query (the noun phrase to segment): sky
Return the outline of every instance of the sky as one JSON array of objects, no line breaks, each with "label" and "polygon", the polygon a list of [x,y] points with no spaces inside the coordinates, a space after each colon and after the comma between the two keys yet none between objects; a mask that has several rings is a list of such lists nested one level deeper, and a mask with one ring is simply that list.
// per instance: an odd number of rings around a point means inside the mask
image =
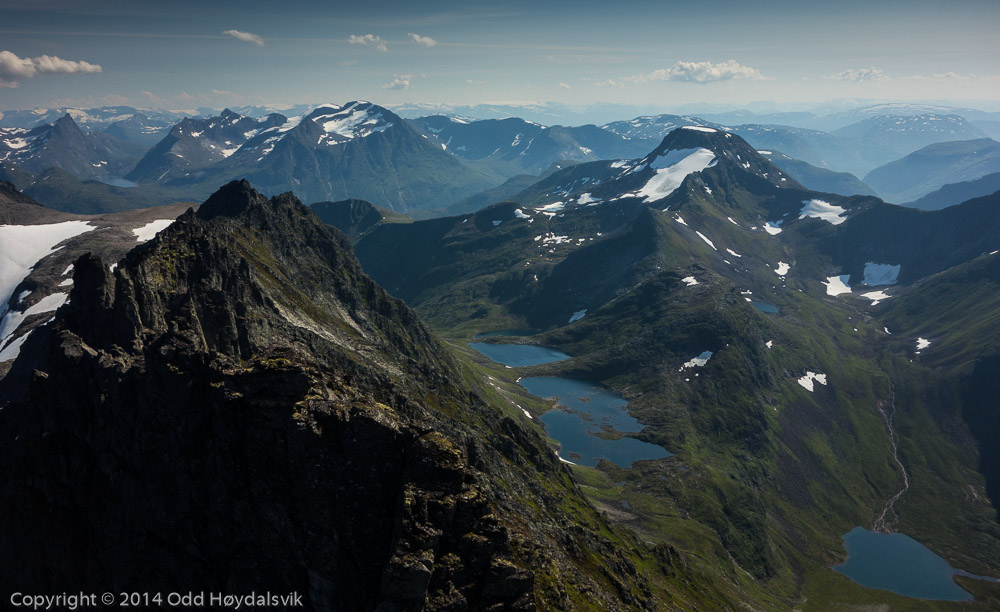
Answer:
[{"label": "sky", "polygon": [[512,2],[306,1],[0,0],[0,111],[41,107],[124,105],[177,110],[224,106],[313,104],[364,99],[387,105],[404,103],[457,104],[556,102],[576,106],[607,103],[657,107],[667,110],[693,104],[740,106],[767,100],[790,109],[837,99],[928,101],[1000,110],[1000,0],[791,2],[760,0]]}]

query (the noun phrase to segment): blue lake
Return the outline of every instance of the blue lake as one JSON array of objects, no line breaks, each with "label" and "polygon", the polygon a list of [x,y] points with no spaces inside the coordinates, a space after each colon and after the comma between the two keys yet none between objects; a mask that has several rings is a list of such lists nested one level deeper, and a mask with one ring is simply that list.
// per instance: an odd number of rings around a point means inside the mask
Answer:
[{"label": "blue lake", "polygon": [[755,301],[751,301],[751,305],[758,310],[765,313],[770,314],[776,314],[779,312],[779,308],[772,304],[764,302]]},{"label": "blue lake", "polygon": [[[558,399],[559,407],[543,414],[540,418],[545,425],[546,433],[561,444],[560,458],[583,465],[595,467],[601,458],[623,467],[631,467],[634,461],[667,457],[672,454],[661,447],[632,438],[609,440],[595,435],[608,428],[624,433],[637,432],[644,428],[626,412],[627,401],[617,394],[588,382],[558,377],[528,377],[518,382],[535,396]],[[568,355],[550,348],[525,345],[477,343],[473,342],[471,346],[496,362],[513,367],[542,364],[568,359]]]},{"label": "blue lake", "polygon": [[121,178],[111,178],[109,179],[99,179],[99,181],[108,185],[124,188],[130,188],[138,186],[138,183]]},{"label": "blue lake", "polygon": [[520,384],[533,394],[545,398],[557,398],[560,407],[547,412],[540,417],[546,427],[547,434],[561,443],[560,457],[585,466],[596,466],[599,459],[605,459],[623,467],[631,467],[634,461],[667,457],[672,454],[659,446],[628,437],[615,440],[609,440],[594,435],[607,428],[625,433],[641,431],[644,427],[626,412],[627,401],[617,394],[587,382],[557,377],[532,377],[521,379]]},{"label": "blue lake", "polygon": [[973,597],[954,582],[952,577],[957,573],[964,573],[951,567],[948,562],[914,539],[899,533],[887,534],[872,532],[858,526],[842,537],[848,554],[847,562],[833,568],[860,585],[870,588],[886,590],[905,596],[923,599],[955,601],[971,601]]},{"label": "blue lake", "polygon": [[569,359],[570,356],[551,348],[531,345],[503,344],[479,343],[473,342],[469,345],[495,362],[514,367],[537,365]]}]

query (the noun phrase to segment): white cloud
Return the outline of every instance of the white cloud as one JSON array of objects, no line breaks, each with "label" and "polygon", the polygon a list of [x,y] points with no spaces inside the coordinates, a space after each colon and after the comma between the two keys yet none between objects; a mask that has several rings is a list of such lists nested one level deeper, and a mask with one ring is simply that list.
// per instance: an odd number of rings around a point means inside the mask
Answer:
[{"label": "white cloud", "polygon": [[387,47],[386,42],[378,36],[369,33],[364,35],[350,35],[347,41],[351,44],[358,44],[368,46],[373,46],[381,52],[387,52]]},{"label": "white cloud", "polygon": [[38,74],[90,74],[103,72],[101,66],[82,61],[65,60],[55,56],[44,55],[33,58],[22,58],[7,50],[2,50],[0,54],[0,87],[18,87],[21,80],[31,78]]},{"label": "white cloud", "polygon": [[239,30],[231,29],[221,32],[225,35],[227,35],[241,41],[251,43],[262,47],[266,45],[262,37],[256,34]]},{"label": "white cloud", "polygon": [[478,85],[484,85],[488,82],[484,80],[478,80],[468,79],[465,81],[469,84]]},{"label": "white cloud", "polygon": [[634,82],[675,81],[699,83],[703,84],[737,79],[742,80],[772,80],[767,77],[763,76],[759,70],[751,67],[742,65],[731,59],[715,64],[709,61],[697,62],[678,61],[670,68],[656,70],[650,73],[634,76],[627,79]]},{"label": "white cloud", "polygon": [[422,36],[415,33],[409,33],[408,36],[416,43],[424,46],[431,47],[438,45],[438,41],[430,37],[426,36]]},{"label": "white cloud", "polygon": [[382,86],[383,89],[398,90],[404,90],[409,88],[411,77],[411,75],[396,75],[392,81]]},{"label": "white cloud", "polygon": [[624,86],[621,82],[610,79],[606,79],[608,80],[594,82],[594,85],[601,87],[609,87],[620,88]]},{"label": "white cloud", "polygon": [[564,82],[560,82],[559,84],[558,82],[558,87],[565,89],[572,89],[572,87],[568,84]]},{"label": "white cloud", "polygon": [[850,69],[844,70],[836,74],[824,77],[828,79],[852,82],[861,82],[890,80],[890,77],[887,76],[882,69],[873,67],[861,69]]}]

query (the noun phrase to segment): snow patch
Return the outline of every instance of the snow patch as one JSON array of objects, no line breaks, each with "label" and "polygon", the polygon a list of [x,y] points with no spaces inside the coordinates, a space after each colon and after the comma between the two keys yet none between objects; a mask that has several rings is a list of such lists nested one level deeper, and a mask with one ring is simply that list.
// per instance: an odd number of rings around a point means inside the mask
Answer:
[{"label": "snow patch", "polygon": [[173,223],[174,219],[162,219],[158,220],[155,220],[141,227],[131,230],[136,237],[136,241],[140,243],[150,240],[160,231],[161,231]]},{"label": "snow patch", "polygon": [[[714,165],[717,161],[713,152],[707,149],[700,148],[678,160],[668,167],[660,168],[634,196],[644,198],[644,202],[649,202],[667,197],[677,189],[688,175],[701,171]],[[669,154],[663,158],[671,158]]]},{"label": "snow patch", "polygon": [[687,286],[692,286],[697,285],[699,284],[695,277],[693,276],[689,276],[681,279],[682,281],[683,282],[687,284]]},{"label": "snow patch", "polygon": [[783,262],[779,261],[776,268],[774,270],[775,273],[780,276],[785,276],[791,268],[790,264]]},{"label": "snow patch", "polygon": [[593,198],[591,193],[587,192],[580,195],[578,198],[577,202],[582,205],[587,204],[598,202],[600,200]]},{"label": "snow patch", "polygon": [[583,318],[587,314],[587,309],[582,309],[582,310],[574,312],[567,323],[572,323]]},{"label": "snow patch", "polygon": [[848,284],[850,275],[841,275],[828,277],[827,280],[823,283],[826,287],[826,293],[831,296],[836,296],[845,293],[851,293],[851,289]]},{"label": "snow patch", "polygon": [[531,217],[523,212],[524,211],[519,208],[514,210],[514,214],[516,218],[523,219],[531,219]]},{"label": "snow patch", "polygon": [[696,131],[710,133],[716,133],[717,131],[715,129],[703,126],[682,126],[681,129],[691,130]]},{"label": "snow patch", "polygon": [[727,248],[726,250],[727,252],[735,257],[740,258],[742,257],[742,255],[737,253],[731,249]]},{"label": "snow patch", "polygon": [[874,291],[862,294],[862,297],[871,300],[871,305],[874,306],[878,304],[882,301],[888,299],[892,296],[884,292],[884,290],[880,290],[878,291]]},{"label": "snow patch", "polygon": [[797,379],[798,384],[812,393],[814,390],[814,381],[826,386],[827,382],[826,374],[818,373],[807,371],[806,375]]},{"label": "snow patch", "polygon": [[918,352],[925,349],[931,345],[931,341],[928,340],[921,337],[918,337],[916,341],[916,347]]},{"label": "snow patch", "polygon": [[840,216],[846,214],[847,210],[843,208],[818,199],[803,200],[803,206],[799,214],[799,219],[810,217],[818,218],[826,221],[834,225],[838,225],[846,221],[846,217]]},{"label": "snow patch", "polygon": [[60,223],[41,225],[0,225],[0,308],[5,308],[15,288],[41,259],[57,250],[56,246],[63,241],[94,229],[87,221],[67,221]]},{"label": "snow patch", "polygon": [[773,348],[773,341],[770,340],[765,343],[765,346],[769,349]]},{"label": "snow patch", "polygon": [[502,222],[502,220],[494,220],[493,219],[492,224],[494,227],[499,226]]},{"label": "snow patch", "polygon": [[696,234],[714,250],[718,250],[712,241],[700,232],[696,230]]},{"label": "snow patch", "polygon": [[684,363],[679,371],[694,367],[702,367],[706,365],[708,361],[713,355],[713,351],[704,351],[699,355]]},{"label": "snow patch", "polygon": [[777,221],[767,221],[765,224],[763,229],[770,235],[775,235],[780,234],[783,230],[779,227],[782,223],[782,219]]}]

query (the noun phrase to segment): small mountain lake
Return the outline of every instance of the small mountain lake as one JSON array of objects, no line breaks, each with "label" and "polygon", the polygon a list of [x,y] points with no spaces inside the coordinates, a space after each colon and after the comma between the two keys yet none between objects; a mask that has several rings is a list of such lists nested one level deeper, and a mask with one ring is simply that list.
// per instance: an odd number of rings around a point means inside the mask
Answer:
[{"label": "small mountain lake", "polygon": [[512,367],[517,367],[544,364],[569,359],[570,356],[551,348],[531,345],[483,343],[473,342],[469,345],[495,362]]},{"label": "small mountain lake", "polygon": [[138,186],[138,183],[121,178],[107,178],[103,179],[98,179],[98,181],[103,183],[109,185],[122,188],[130,188]]},{"label": "small mountain lake", "polygon": [[[589,382],[559,377],[528,377],[518,382],[531,393],[540,397],[557,399],[559,406],[543,414],[540,419],[545,425],[547,434],[561,444],[560,458],[574,463],[594,467],[602,458],[622,467],[631,467],[634,461],[667,457],[672,454],[659,446],[631,438],[607,439],[596,434],[613,431],[624,433],[639,432],[643,427],[626,412],[627,401],[618,394]],[[543,346],[478,343],[472,342],[471,346],[496,362],[512,367],[555,362],[570,358],[565,354]]]},{"label": "small mountain lake", "polygon": [[779,308],[772,304],[764,302],[756,301],[751,301],[751,306],[764,313],[771,314],[775,314],[779,313]]},{"label": "small mountain lake", "polygon": [[916,540],[899,533],[886,534],[873,532],[858,526],[842,536],[848,555],[847,562],[832,568],[866,588],[887,590],[905,596],[923,599],[953,601],[970,601],[974,597],[953,581],[953,575],[961,574],[979,578],[966,572],[952,568],[947,561]]}]

